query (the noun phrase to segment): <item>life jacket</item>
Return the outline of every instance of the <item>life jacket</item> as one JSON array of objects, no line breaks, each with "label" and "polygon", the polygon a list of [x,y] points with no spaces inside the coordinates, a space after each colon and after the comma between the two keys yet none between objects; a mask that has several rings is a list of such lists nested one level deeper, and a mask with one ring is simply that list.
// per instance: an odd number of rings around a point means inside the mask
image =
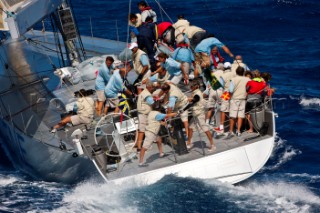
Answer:
[{"label": "life jacket", "polygon": [[267,86],[265,82],[260,78],[255,78],[253,79],[247,83],[248,92],[246,93],[251,94],[257,94],[261,95],[266,87]]},{"label": "life jacket", "polygon": [[219,58],[219,62],[222,63],[223,63],[225,59],[220,55],[219,51],[218,50],[217,54],[213,55],[212,53],[211,56],[213,63],[214,67],[217,68],[218,64],[215,57],[217,56]]}]

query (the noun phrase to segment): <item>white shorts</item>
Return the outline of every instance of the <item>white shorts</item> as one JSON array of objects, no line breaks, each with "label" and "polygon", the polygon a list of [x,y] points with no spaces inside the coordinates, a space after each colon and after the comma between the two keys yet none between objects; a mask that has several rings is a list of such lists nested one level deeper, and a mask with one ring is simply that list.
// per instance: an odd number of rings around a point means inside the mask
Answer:
[{"label": "white shorts", "polygon": [[148,149],[150,149],[154,141],[155,142],[156,142],[159,136],[155,134],[154,133],[149,131],[145,131],[145,138],[143,144],[143,148]]},{"label": "white shorts", "polygon": [[139,132],[145,132],[146,127],[148,123],[148,115],[142,114],[139,113],[138,115],[138,119],[139,123],[138,124],[138,128]]},{"label": "white shorts", "polygon": [[107,99],[106,98],[104,90],[96,90],[97,97],[99,102],[103,102]]},{"label": "white shorts", "polygon": [[107,98],[106,105],[105,106],[107,107],[114,108],[118,107],[119,103],[119,98]]},{"label": "white shorts", "polygon": [[231,98],[230,103],[230,112],[229,116],[232,118],[245,118],[245,110],[246,100],[232,100]]},{"label": "white shorts", "polygon": [[188,110],[185,110],[184,112],[180,114],[180,119],[181,117],[182,122],[184,122],[188,121]]},{"label": "white shorts", "polygon": [[197,116],[193,116],[191,120],[191,124],[190,124],[189,128],[193,129],[194,131],[198,131],[197,125],[203,132],[205,132],[210,131],[210,127],[209,126],[205,121],[205,114],[203,114],[205,113],[201,114]]},{"label": "white shorts", "polygon": [[230,102],[231,101],[227,100],[222,99],[221,102],[220,111],[223,112],[229,112],[230,110]]},{"label": "white shorts", "polygon": [[77,115],[74,115],[70,117],[72,125],[77,126],[75,125],[83,124],[87,124],[91,122],[92,122],[93,119],[89,118],[90,117],[85,117]]},{"label": "white shorts", "polygon": [[214,90],[211,88],[209,92],[209,96],[207,104],[207,108],[214,108],[218,102],[218,104],[221,104],[220,96],[222,95],[222,90],[218,89],[219,90]]}]

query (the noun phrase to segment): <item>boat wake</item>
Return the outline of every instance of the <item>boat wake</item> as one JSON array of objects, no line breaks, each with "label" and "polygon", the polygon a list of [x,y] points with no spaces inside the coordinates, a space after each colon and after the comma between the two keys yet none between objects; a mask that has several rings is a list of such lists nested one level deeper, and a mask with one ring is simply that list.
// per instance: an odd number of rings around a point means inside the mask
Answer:
[{"label": "boat wake", "polygon": [[263,183],[254,181],[243,185],[239,185],[235,186],[227,184],[222,185],[216,181],[207,182],[215,188],[217,188],[221,196],[225,197],[230,203],[234,203],[240,210],[246,211],[249,209],[258,209],[263,211],[272,212],[312,212],[320,207],[320,197],[313,192],[306,186],[302,184],[287,183],[282,180],[277,181],[267,181]]},{"label": "boat wake", "polygon": [[259,172],[263,172],[272,170],[276,170],[283,165],[291,160],[296,156],[302,153],[299,149],[294,148],[293,146],[289,145],[286,144],[287,141],[283,139],[281,139],[277,134],[276,136],[275,143],[275,147],[271,156],[269,160],[270,160],[271,163],[267,163],[267,165],[262,168]]},{"label": "boat wake", "polygon": [[320,98],[308,98],[302,97],[300,101],[300,104],[301,106],[310,108],[317,109],[319,110],[320,102]]},{"label": "boat wake", "polygon": [[50,212],[56,213],[73,212],[88,212],[92,213],[105,212],[110,212],[115,213],[120,212],[133,213],[138,212],[137,207],[132,202],[122,199],[127,196],[127,191],[137,186],[133,183],[126,185],[116,185],[109,183],[98,183],[94,180],[90,180],[77,185],[76,187],[69,192],[65,193],[61,203],[64,204],[60,207]]}]

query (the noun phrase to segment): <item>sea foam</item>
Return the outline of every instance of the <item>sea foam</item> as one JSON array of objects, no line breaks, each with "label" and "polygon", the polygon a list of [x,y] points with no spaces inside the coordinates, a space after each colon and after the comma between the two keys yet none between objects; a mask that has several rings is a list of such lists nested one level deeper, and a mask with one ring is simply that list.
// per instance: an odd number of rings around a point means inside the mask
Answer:
[{"label": "sea foam", "polygon": [[304,107],[319,107],[320,105],[320,98],[308,98],[302,97],[300,101],[300,105],[302,105]]},{"label": "sea foam", "polygon": [[263,211],[265,210],[269,212],[308,212],[312,210],[320,207],[320,197],[313,192],[306,186],[302,184],[291,183],[287,183],[283,181],[273,181],[261,182],[263,181],[256,182],[256,181],[248,183],[244,185],[240,185],[234,186],[230,184],[222,184],[217,181],[208,181],[208,185],[209,184],[218,189],[219,193],[224,197],[228,197],[228,201],[231,203],[235,203],[240,209],[246,210],[254,208]]},{"label": "sea foam", "polygon": [[132,188],[135,184],[121,185],[117,185],[109,183],[98,183],[91,181],[87,181],[78,185],[72,190],[64,195],[63,200],[60,202],[64,205],[52,211],[52,212],[56,213],[73,212],[88,212],[92,213],[107,212],[116,213],[120,212],[133,213],[138,212],[137,207],[132,203],[126,201],[124,197],[128,190]]}]

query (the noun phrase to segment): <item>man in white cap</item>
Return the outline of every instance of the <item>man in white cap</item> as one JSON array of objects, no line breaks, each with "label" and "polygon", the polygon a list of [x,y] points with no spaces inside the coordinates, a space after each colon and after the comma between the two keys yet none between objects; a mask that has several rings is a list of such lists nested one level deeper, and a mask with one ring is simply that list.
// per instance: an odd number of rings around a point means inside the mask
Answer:
[{"label": "man in white cap", "polygon": [[[129,47],[129,48],[132,52],[132,59],[133,67],[136,72],[138,75],[138,77],[135,83],[137,83],[141,81],[144,77],[148,77],[146,76],[145,76],[150,68],[149,58],[148,57],[146,53],[138,48],[138,44],[136,43],[131,43]],[[150,73],[152,72],[148,72]],[[151,74],[147,74],[149,75]]]},{"label": "man in white cap", "polygon": [[245,71],[250,71],[250,70],[246,64],[244,63],[243,62],[242,57],[241,55],[237,55],[231,66],[231,70],[234,74],[236,77],[236,70],[239,66],[243,67]]}]

